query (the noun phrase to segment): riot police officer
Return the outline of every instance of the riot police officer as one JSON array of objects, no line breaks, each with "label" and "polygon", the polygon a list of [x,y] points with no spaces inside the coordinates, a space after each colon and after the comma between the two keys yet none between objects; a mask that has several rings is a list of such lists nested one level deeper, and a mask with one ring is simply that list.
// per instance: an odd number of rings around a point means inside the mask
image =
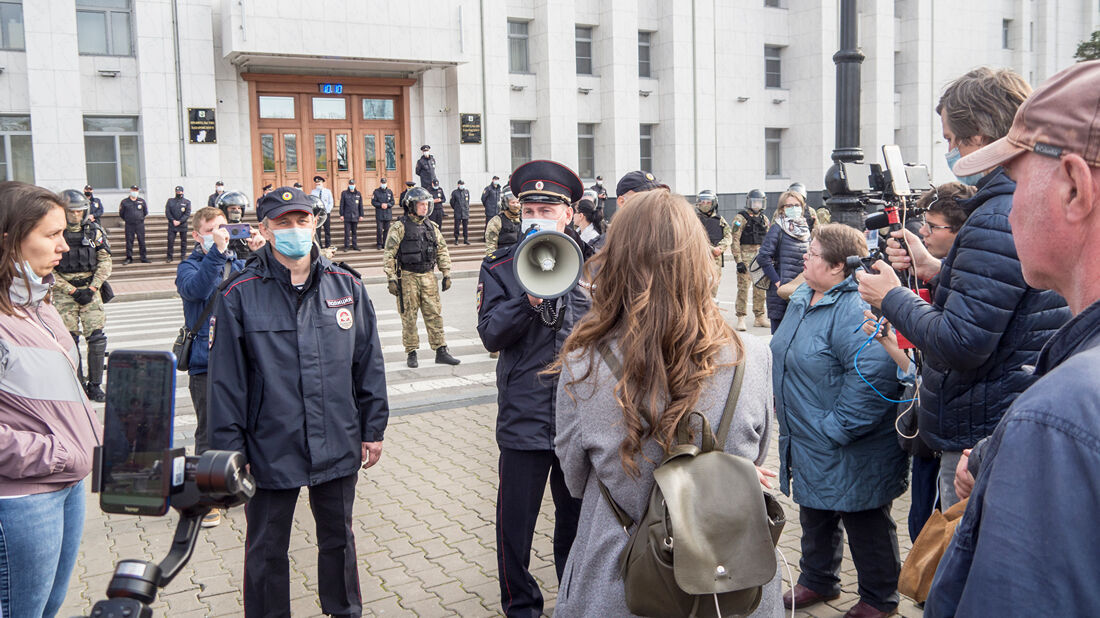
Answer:
[{"label": "riot police officer", "polygon": [[[250,200],[240,191],[229,191],[221,194],[217,199],[215,206],[224,212],[228,224],[239,224],[243,223],[244,212]],[[247,240],[243,238],[234,238],[229,241],[229,249],[233,251],[238,259],[247,259],[251,253]],[[249,231],[255,234],[255,229]]]},{"label": "riot police officer", "polygon": [[486,256],[490,255],[500,249],[516,244],[520,238],[521,206],[519,201],[507,186],[502,194],[501,200],[504,205],[504,209],[489,221],[486,228]]},{"label": "riot police officer", "polygon": [[417,351],[420,342],[417,327],[418,311],[423,316],[431,347],[436,351],[436,364],[458,365],[460,361],[452,356],[447,349],[441,314],[441,300],[434,273],[437,264],[442,274],[442,290],[447,291],[451,286],[450,272],[451,263],[446,243],[440,229],[429,217],[433,200],[432,194],[422,187],[413,187],[407,191],[402,203],[405,213],[400,219],[392,224],[385,246],[383,269],[387,278],[389,292],[397,298],[402,324],[402,338],[409,368],[418,368]]},{"label": "riot police officer", "polygon": [[110,251],[106,234],[100,225],[87,219],[89,203],[84,194],[75,190],[67,190],[61,193],[66,210],[67,226],[63,234],[69,248],[55,268],[56,277],[53,286],[53,302],[78,348],[81,334],[85,337],[87,344],[87,374],[84,386],[89,399],[99,402],[105,401],[105,395],[101,387],[106,347],[105,316],[101,291],[112,270]]},{"label": "riot police officer", "polygon": [[[712,248],[712,254],[719,278],[720,279],[724,262],[724,253],[729,247],[731,243],[731,228],[724,219],[717,213],[718,201],[716,196],[712,190],[704,190],[699,193],[696,200],[697,215],[707,235]],[[712,296],[717,296],[717,283],[712,291]]]},{"label": "riot police officer", "polygon": [[752,308],[755,318],[754,326],[765,327],[771,326],[765,314],[765,304],[766,290],[755,287],[747,268],[756,258],[761,243],[769,227],[769,223],[764,211],[766,199],[764,193],[758,189],[754,189],[747,194],[747,208],[738,213],[733,221],[733,228],[731,252],[737,262],[738,286],[735,310],[738,317],[737,330],[742,331],[748,330],[744,321],[748,311],[748,291],[752,290]]}]

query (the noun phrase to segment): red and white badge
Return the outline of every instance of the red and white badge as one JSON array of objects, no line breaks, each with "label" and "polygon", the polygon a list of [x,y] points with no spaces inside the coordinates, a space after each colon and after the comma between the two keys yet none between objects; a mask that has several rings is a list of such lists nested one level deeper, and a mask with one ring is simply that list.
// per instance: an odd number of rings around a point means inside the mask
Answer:
[{"label": "red and white badge", "polygon": [[336,313],[336,319],[340,328],[347,330],[353,326],[353,318],[351,310],[345,307],[346,308],[340,308]]}]

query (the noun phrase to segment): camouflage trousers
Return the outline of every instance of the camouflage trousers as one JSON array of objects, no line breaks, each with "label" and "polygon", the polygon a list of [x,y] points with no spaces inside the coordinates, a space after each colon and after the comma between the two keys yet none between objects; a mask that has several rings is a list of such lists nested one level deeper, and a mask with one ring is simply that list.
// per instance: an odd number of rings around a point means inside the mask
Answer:
[{"label": "camouflage trousers", "polygon": [[404,310],[401,314],[402,328],[402,341],[406,354],[418,350],[420,343],[417,322],[418,312],[422,314],[430,345],[433,350],[445,345],[444,331],[441,310],[440,285],[433,272],[423,273],[406,272],[401,273],[401,287],[403,296]]},{"label": "camouflage trousers", "polygon": [[[754,286],[750,273],[738,273],[738,288],[735,306],[735,313],[739,317],[748,315],[748,291],[752,289],[752,311],[755,316],[760,317],[765,315],[766,290],[762,290]],[[742,262],[748,267],[755,258],[759,249],[759,245],[741,245],[741,256],[735,256],[737,262]]]},{"label": "camouflage trousers", "polygon": [[85,305],[79,305],[70,295],[56,292],[52,296],[52,301],[55,307],[59,312],[65,326],[71,333],[82,334],[86,337],[96,330],[102,330],[105,326],[105,314],[100,295],[96,293],[93,300]]}]

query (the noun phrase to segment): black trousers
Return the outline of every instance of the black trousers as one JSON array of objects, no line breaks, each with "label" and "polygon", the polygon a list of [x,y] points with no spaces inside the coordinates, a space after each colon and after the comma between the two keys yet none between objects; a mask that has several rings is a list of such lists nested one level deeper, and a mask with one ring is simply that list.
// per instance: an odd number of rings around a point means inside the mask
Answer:
[{"label": "black trousers", "polygon": [[838,575],[843,555],[843,532],[847,532],[850,552],[857,572],[859,598],[880,611],[890,611],[898,605],[897,583],[901,567],[895,525],[890,513],[890,502],[881,507],[857,512],[844,512],[821,510],[800,506],[801,540],[802,555],[800,562],[801,573],[798,583],[820,594],[831,596],[840,592]]},{"label": "black trousers", "polygon": [[582,501],[569,495],[557,456],[550,450],[525,451],[501,448],[499,463],[499,481],[496,524],[498,569],[502,608],[506,616],[530,618],[540,616],[543,608],[543,599],[537,583],[529,571],[531,549],[534,531],[544,493],[548,474],[555,507],[555,526],[553,544],[555,565],[559,583],[576,533]]},{"label": "black trousers", "polygon": [[392,220],[380,220],[376,218],[376,231],[377,249],[383,249],[391,226]]},{"label": "black trousers", "polygon": [[[247,525],[245,553],[244,590],[244,613],[247,618],[290,617],[289,568],[288,548],[299,489],[273,490],[258,488],[253,497],[245,506]],[[362,609],[353,532],[351,522],[357,473],[308,488],[310,505],[314,517],[318,548],[317,584],[322,612],[326,614],[361,617]]]},{"label": "black trousers", "polygon": [[200,455],[209,449],[209,437],[207,425],[207,373],[189,375],[188,385],[190,394],[197,420],[194,437],[195,441],[195,454]]},{"label": "black trousers", "polygon": [[462,232],[463,241],[468,242],[468,219],[460,219],[456,218],[454,222],[455,227],[454,234],[455,242],[458,243],[460,227]]},{"label": "black trousers", "polygon": [[133,260],[133,243],[136,238],[139,246],[140,260],[147,260],[145,238],[145,228],[144,223],[133,224],[127,223],[124,227],[124,231],[126,247],[125,255],[127,260]]},{"label": "black trousers", "polygon": [[168,259],[173,259],[173,247],[176,235],[179,235],[180,247],[180,253],[181,259],[187,258],[188,227],[184,225],[178,228],[168,226],[168,234],[167,255]]},{"label": "black trousers", "polygon": [[[332,213],[330,212],[322,225],[317,228],[316,235],[318,244],[323,248],[331,246],[331,223]],[[322,229],[324,234],[324,240],[322,243]]]},{"label": "black trousers", "polygon": [[351,247],[358,250],[357,241],[357,233],[358,221],[344,220],[343,225],[344,231],[343,248],[347,249]]}]

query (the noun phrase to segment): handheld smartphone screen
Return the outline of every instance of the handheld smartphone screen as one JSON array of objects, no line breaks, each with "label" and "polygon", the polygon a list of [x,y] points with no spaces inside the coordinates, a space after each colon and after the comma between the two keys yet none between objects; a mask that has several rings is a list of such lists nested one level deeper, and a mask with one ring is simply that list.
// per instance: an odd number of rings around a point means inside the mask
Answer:
[{"label": "handheld smartphone screen", "polygon": [[118,350],[109,355],[102,460],[102,482],[100,500],[102,510],[106,512],[145,515],[162,515],[167,512],[170,496],[168,478],[171,474],[171,462],[162,461],[166,450],[171,448],[174,416],[175,364],[174,356],[168,352]]},{"label": "handheld smartphone screen", "polygon": [[235,223],[233,224],[223,224],[219,227],[226,229],[229,234],[230,239],[248,239],[251,235],[251,230],[249,224],[245,223]]},{"label": "handheld smartphone screen", "polygon": [[882,148],[883,155],[886,166],[889,171],[892,184],[893,193],[896,195],[906,195],[910,193],[910,189],[908,179],[899,146],[895,145],[884,145]]}]

